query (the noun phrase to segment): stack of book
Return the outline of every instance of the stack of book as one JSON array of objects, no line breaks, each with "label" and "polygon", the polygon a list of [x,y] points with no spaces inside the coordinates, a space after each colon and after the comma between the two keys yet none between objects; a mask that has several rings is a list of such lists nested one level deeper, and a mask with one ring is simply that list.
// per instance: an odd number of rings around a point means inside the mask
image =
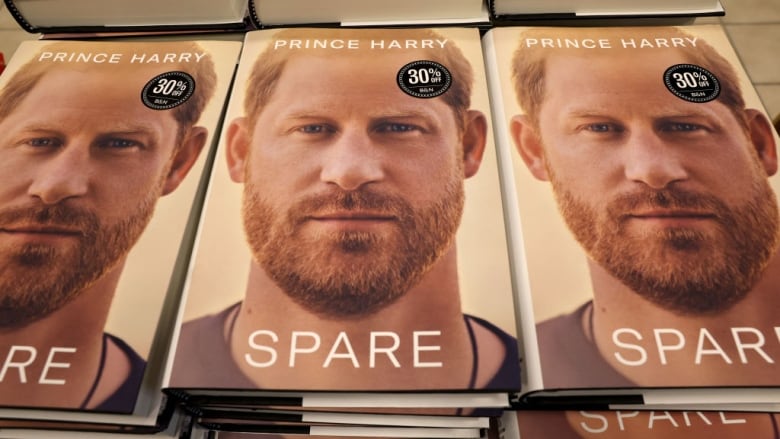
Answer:
[{"label": "stack of book", "polygon": [[570,22],[603,18],[612,19],[658,19],[684,21],[695,17],[724,15],[725,11],[719,0],[687,0],[683,2],[667,0],[625,2],[616,0],[561,1],[552,3],[534,0],[431,0],[424,2],[401,0],[390,2],[347,0],[331,0],[326,3],[314,3],[303,0],[233,0],[221,2],[211,2],[204,0],[174,0],[163,2],[148,0],[125,1],[121,0],[5,0],[7,7],[21,27],[31,32],[55,33],[72,32],[83,36],[85,32],[97,33],[138,32],[146,34],[163,31],[193,32],[240,31],[273,27],[303,26],[307,25],[359,27],[376,26],[478,26],[486,28],[498,23],[503,25],[532,20],[561,20]]},{"label": "stack of book", "polygon": [[[59,437],[369,437],[562,438],[670,436],[776,437],[780,404],[778,305],[775,293],[780,239],[776,181],[778,136],[720,25],[655,26],[544,26],[355,28],[340,26],[247,29],[245,5],[234,5],[236,12],[218,34],[180,34],[190,23],[155,38],[38,41],[23,43],[0,78],[0,390],[0,437]],[[96,31],[94,27],[45,22],[44,29]],[[28,20],[36,6],[18,0],[17,14]]]},{"label": "stack of book", "polygon": [[653,435],[692,437],[776,437],[779,394],[776,279],[778,273],[777,136],[722,27],[715,25],[667,27],[512,27],[491,29],[483,39],[513,253],[516,264],[524,375],[523,389],[502,422],[504,437],[526,437],[643,437]]},{"label": "stack of book", "polygon": [[0,288],[2,292],[0,344],[0,417],[24,424],[28,421],[94,423],[95,429],[157,431],[173,414],[160,390],[163,385],[166,365],[173,359],[170,350],[202,201],[224,104],[240,49],[240,43],[202,40],[177,42],[31,41],[21,44],[0,79],[3,199],[0,233]]},{"label": "stack of book", "polygon": [[519,391],[520,373],[511,279],[496,156],[489,127],[490,115],[479,33],[476,29],[345,29],[296,28],[253,31],[246,35],[205,205],[183,309],[184,316],[167,393],[196,409],[250,408],[264,405],[413,414],[477,415],[508,407],[508,393]]}]

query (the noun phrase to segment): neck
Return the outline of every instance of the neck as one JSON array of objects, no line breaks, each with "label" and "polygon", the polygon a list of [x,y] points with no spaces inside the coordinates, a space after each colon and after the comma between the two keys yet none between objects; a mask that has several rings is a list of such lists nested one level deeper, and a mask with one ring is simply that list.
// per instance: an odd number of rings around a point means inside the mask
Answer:
[{"label": "neck", "polygon": [[0,405],[69,408],[79,408],[86,403],[100,368],[105,323],[121,269],[120,265],[109,272],[93,284],[80,292],[71,302],[43,318],[23,327],[0,331]]},{"label": "neck", "polygon": [[[778,371],[776,364],[780,359],[780,323],[777,312],[780,301],[777,291],[780,280],[780,258],[774,255],[762,278],[743,300],[726,310],[715,314],[699,315],[684,315],[660,307],[639,296],[592,261],[590,267],[594,290],[592,321],[592,337],[605,360],[624,375],[641,386],[742,385],[763,385],[776,384]],[[591,322],[584,323],[587,333]]]},{"label": "neck", "polygon": [[289,298],[256,263],[251,266],[246,296],[229,335],[234,359],[247,376],[261,388],[304,389],[345,389],[360,390],[443,388],[464,388],[468,386],[472,367],[472,343],[462,313],[459,298],[456,255],[454,247],[438,260],[428,273],[400,299],[371,315],[338,319],[317,315]]}]

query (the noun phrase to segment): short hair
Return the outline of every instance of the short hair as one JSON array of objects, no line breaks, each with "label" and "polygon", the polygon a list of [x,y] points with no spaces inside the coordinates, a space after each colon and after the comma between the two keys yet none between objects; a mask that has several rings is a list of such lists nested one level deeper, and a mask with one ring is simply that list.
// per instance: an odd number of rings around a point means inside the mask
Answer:
[{"label": "short hair", "polygon": [[[562,40],[569,38],[591,38],[595,40],[607,38],[646,38],[652,41],[656,38],[692,38],[693,36],[676,27],[639,26],[635,27],[584,28],[550,28],[542,27],[530,29],[521,34],[520,44],[514,53],[512,61],[512,79],[517,100],[534,125],[538,125],[539,111],[545,96],[545,61],[549,55],[572,53],[578,49],[539,47],[527,47],[522,41],[527,38]],[[698,37],[695,48],[689,47],[663,48],[658,50],[675,50],[685,55],[690,62],[711,71],[719,80],[721,91],[717,99],[729,108],[743,129],[747,129],[745,105],[736,71],[731,64],[703,39]],[[595,54],[597,50],[634,50],[613,48],[611,49],[589,49]]]},{"label": "short hair", "polygon": [[[254,126],[260,113],[269,100],[288,60],[292,57],[315,53],[320,54],[343,54],[345,50],[322,48],[283,50],[274,50],[274,41],[286,39],[332,39],[336,38],[366,40],[392,37],[398,39],[445,39],[442,35],[430,29],[418,28],[390,29],[312,28],[288,28],[274,34],[271,38],[272,43],[258,56],[253,65],[247,84],[244,102],[244,110],[250,126]],[[452,85],[442,96],[443,101],[454,111],[458,129],[462,131],[466,112],[470,108],[473,77],[473,71],[469,62],[460,50],[451,40],[441,50],[423,49],[430,60],[438,62],[448,68],[452,76]]]},{"label": "short hair", "polygon": [[[205,55],[196,63],[188,63],[186,70],[193,78],[196,85],[192,96],[185,102],[170,110],[179,127],[176,142],[180,142],[184,133],[198,121],[206,105],[213,95],[215,90],[217,79],[215,68],[211,55],[194,42],[185,41],[172,43],[150,42],[120,42],[116,43],[98,42],[79,42],[79,46],[75,47],[72,42],[55,42],[41,48],[34,58],[23,65],[12,75],[0,93],[0,122],[9,116],[46,74],[55,70],[121,72],[133,65],[125,61],[118,63],[86,63],[41,61],[37,59],[45,52],[73,52],[77,50],[84,53],[97,51],[130,56],[136,53],[158,53],[164,50],[174,49],[181,52],[204,53]],[[170,64],[171,69],[182,68],[182,64]],[[141,94],[139,89],[139,100]]]}]

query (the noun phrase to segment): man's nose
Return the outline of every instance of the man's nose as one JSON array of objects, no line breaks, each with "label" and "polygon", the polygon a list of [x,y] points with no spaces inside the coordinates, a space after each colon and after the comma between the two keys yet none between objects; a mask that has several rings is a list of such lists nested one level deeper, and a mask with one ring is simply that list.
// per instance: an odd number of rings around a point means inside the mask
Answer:
[{"label": "man's nose", "polygon": [[625,176],[630,180],[642,183],[654,189],[662,189],[674,182],[687,179],[688,173],[680,155],[680,151],[668,144],[653,129],[639,129],[632,132],[630,136],[625,159]]},{"label": "man's nose", "polygon": [[87,193],[92,171],[89,161],[90,157],[89,145],[79,145],[74,142],[61,147],[54,151],[41,162],[37,173],[28,190],[28,194],[39,199],[45,204],[55,204],[69,198],[82,196]]},{"label": "man's nose", "polygon": [[373,144],[370,134],[360,129],[344,129],[332,144],[323,152],[322,161],[321,180],[327,183],[335,184],[345,191],[355,190],[367,184],[380,181],[385,177],[383,165],[382,152],[378,146]]}]

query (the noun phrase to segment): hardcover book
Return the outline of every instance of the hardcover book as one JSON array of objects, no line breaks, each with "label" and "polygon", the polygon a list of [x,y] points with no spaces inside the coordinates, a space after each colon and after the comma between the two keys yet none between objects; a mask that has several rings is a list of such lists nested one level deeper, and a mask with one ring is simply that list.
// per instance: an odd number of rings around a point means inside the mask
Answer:
[{"label": "hardcover book", "polygon": [[215,30],[224,29],[241,30],[246,29],[249,23],[247,0],[232,0],[215,2],[206,0],[181,0],[171,1],[135,0],[131,2],[120,0],[4,0],[5,5],[21,27],[29,32],[41,33],[60,32],[75,32],[187,30]]},{"label": "hardcover book", "polygon": [[232,0],[216,2],[205,0],[179,0],[162,2],[151,0],[136,0],[132,2],[116,0],[4,0],[10,13],[24,30],[37,33],[56,33],[87,32],[91,33],[146,32],[181,32],[230,30],[241,31],[269,26],[294,25],[394,26],[401,25],[490,25],[490,19],[485,0],[433,0],[423,3],[408,0],[391,2],[344,0],[330,0],[326,2],[310,2],[302,0],[281,1],[275,0]]},{"label": "hardcover book", "polygon": [[251,438],[259,434],[268,435],[272,437],[285,438],[289,436],[295,437],[299,435],[337,437],[354,437],[417,438],[459,438],[480,439],[486,430],[478,428],[451,427],[447,426],[435,427],[416,426],[362,425],[290,422],[243,419],[245,420],[212,418],[200,418],[195,421],[190,437],[197,437],[199,431],[204,430],[223,438]]},{"label": "hardcover book", "polygon": [[702,411],[532,411],[506,411],[499,421],[494,437],[502,439],[610,439],[627,438],[638,439],[649,438],[691,439],[716,437],[720,439],[761,438],[777,438],[778,413]]},{"label": "hardcover book", "polygon": [[310,437],[316,437],[328,439],[345,438],[391,438],[395,439],[408,438],[422,439],[447,438],[482,439],[484,431],[477,429],[448,428],[396,427],[328,426],[310,426],[306,427],[285,425],[269,426],[255,426],[244,424],[228,424],[216,423],[197,423],[193,429],[189,439],[208,439],[215,436],[222,439],[292,439]]},{"label": "hardcover book", "polygon": [[492,17],[499,21],[514,20],[543,19],[579,19],[610,18],[663,18],[668,19],[678,17],[714,16],[726,14],[720,0],[692,0],[681,2],[672,0],[646,1],[595,0],[584,1],[580,0],[565,0],[552,3],[539,0],[487,0],[490,11]]},{"label": "hardcover book", "polygon": [[168,391],[189,401],[216,402],[282,397],[298,407],[500,407],[508,405],[507,394],[520,389],[512,286],[495,152],[489,127],[489,109],[479,35],[477,29],[329,29],[293,28],[247,33],[209,191],[187,291],[184,314]]},{"label": "hardcover book", "polygon": [[408,0],[389,2],[373,0],[336,0],[314,3],[303,0],[249,0],[250,11],[255,15],[255,21],[267,26],[329,24],[349,26],[406,25],[425,25],[429,26],[449,24],[478,24],[485,25],[489,24],[489,17],[485,0],[431,0],[424,2],[419,2]]},{"label": "hardcover book", "polygon": [[503,171],[516,273],[523,348],[524,384],[519,403],[576,405],[596,402],[618,404],[669,404],[680,407],[703,404],[757,404],[750,407],[777,411],[780,392],[778,290],[779,282],[776,134],[725,33],[718,24],[676,27],[546,28],[503,28],[490,30],[484,39],[499,156]]},{"label": "hardcover book", "polygon": [[4,439],[65,439],[69,438],[80,439],[129,439],[142,437],[147,438],[176,438],[183,439],[188,437],[192,429],[193,420],[184,411],[176,409],[171,405],[171,412],[165,419],[165,423],[161,422],[156,425],[142,425],[112,424],[101,422],[87,422],[53,421],[37,419],[33,420],[0,420],[0,436]]},{"label": "hardcover book", "polygon": [[200,420],[207,419],[240,420],[272,422],[283,422],[292,424],[325,425],[382,426],[410,427],[465,428],[489,428],[489,417],[484,416],[421,415],[416,414],[364,413],[344,411],[324,410],[296,410],[288,408],[274,408],[251,406],[224,406],[205,405],[191,409],[191,414]]},{"label": "hardcover book", "polygon": [[210,157],[241,43],[208,41],[157,42],[146,40],[130,42],[38,41],[22,42],[0,80],[0,252],[0,418],[148,426],[155,426],[159,413],[168,413],[161,390],[186,272],[208,174]]}]

